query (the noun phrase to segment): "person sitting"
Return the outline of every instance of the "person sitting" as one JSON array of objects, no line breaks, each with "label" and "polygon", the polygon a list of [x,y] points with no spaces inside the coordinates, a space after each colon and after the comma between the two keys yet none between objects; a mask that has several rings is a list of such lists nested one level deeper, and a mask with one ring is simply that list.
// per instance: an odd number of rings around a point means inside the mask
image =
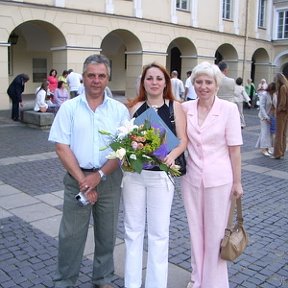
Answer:
[{"label": "person sitting", "polygon": [[43,82],[40,87],[36,89],[36,96],[34,108],[34,111],[39,112],[55,112],[55,108],[57,106],[50,101],[47,104],[46,99],[46,98],[48,87],[48,82],[47,80],[43,81]]},{"label": "person sitting", "polygon": [[58,85],[54,93],[54,102],[58,109],[66,100],[70,99],[70,96],[68,91],[65,86],[65,82],[64,81],[60,81],[59,80]]}]

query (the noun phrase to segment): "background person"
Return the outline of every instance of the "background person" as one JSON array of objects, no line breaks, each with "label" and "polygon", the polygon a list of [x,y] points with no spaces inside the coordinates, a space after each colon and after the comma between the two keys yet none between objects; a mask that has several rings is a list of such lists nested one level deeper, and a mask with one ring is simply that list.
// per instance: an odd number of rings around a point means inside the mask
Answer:
[{"label": "background person", "polygon": [[71,99],[76,98],[74,97],[78,96],[78,91],[81,85],[82,77],[82,75],[73,71],[73,69],[69,69],[68,71],[68,75],[66,79],[67,79],[67,83],[69,87],[70,95]]},{"label": "background person", "polygon": [[253,84],[252,79],[248,78],[250,79],[247,79],[247,84],[245,86],[245,90],[247,94],[250,98],[250,102],[252,109],[255,105],[255,95],[256,89],[254,83]]},{"label": "background person", "polygon": [[220,70],[224,76],[220,84],[219,85],[219,89],[217,93],[217,96],[222,99],[232,102],[234,102],[234,96],[235,84],[235,80],[232,78],[230,78],[226,75],[228,75],[229,68],[226,62],[222,61],[218,63],[218,66]]},{"label": "background person", "polygon": [[47,99],[47,95],[48,87],[49,84],[47,80],[44,80],[41,85],[41,86],[37,88],[35,93],[36,99],[35,97],[34,111],[37,112],[47,112],[56,113],[57,111],[57,105],[51,102],[53,101],[49,100],[45,100]]},{"label": "background person", "polygon": [[11,119],[15,121],[19,121],[19,104],[22,108],[23,107],[22,100],[22,92],[23,94],[25,87],[25,82],[26,84],[29,80],[29,76],[26,74],[18,74],[13,80],[9,86],[7,90],[7,93],[10,98],[12,102],[12,108]]},{"label": "background person", "polygon": [[57,70],[55,69],[51,69],[49,73],[49,76],[47,78],[48,82],[48,86],[50,94],[51,95],[47,95],[51,97],[51,100],[53,103],[54,99],[54,94],[55,90],[57,87],[58,83],[57,74]]},{"label": "background person", "polygon": [[285,76],[281,73],[277,73],[275,77],[276,89],[277,95],[276,118],[276,129],[274,149],[274,158],[279,159],[284,156],[286,150],[288,122],[288,82]]},{"label": "background person", "polygon": [[241,125],[237,106],[233,103],[218,98],[216,94],[223,76],[217,66],[204,61],[193,69],[191,77],[198,99],[194,101],[189,101],[182,104],[187,120],[188,151],[187,172],[181,179],[183,198],[185,208],[189,226],[191,245],[191,261],[192,267],[191,282],[188,283],[187,288],[229,288],[227,262],[220,258],[220,243],[223,238],[228,218],[232,194],[240,197],[243,193],[241,182],[241,161],[240,146],[242,142]]},{"label": "background person", "polygon": [[178,79],[178,72],[175,70],[171,72],[171,79],[172,91],[174,96],[176,100],[180,101],[184,100],[184,94],[185,90],[184,87],[182,80]]},{"label": "background person", "polygon": [[[161,288],[167,288],[169,232],[170,215],[174,192],[174,185],[166,172],[161,171],[159,167],[154,167],[150,169],[142,170],[141,174],[128,172],[124,172],[122,192],[124,211],[125,242],[126,246],[125,269],[125,287],[130,288],[140,288],[142,283],[142,258],[146,216],[147,213],[148,245],[148,255],[145,287],[150,288],[154,287]],[[173,132],[173,127],[170,119],[169,102],[174,100],[172,92],[170,78],[168,73],[163,66],[153,63],[146,66],[143,71],[140,83],[139,96],[129,104],[131,116],[136,117],[140,115],[149,108],[152,107],[156,109],[158,114]],[[176,128],[176,133],[180,140],[180,144],[169,153],[164,160],[167,165],[171,166],[179,155],[185,150],[187,141],[185,131],[186,124],[185,119],[180,103],[176,101],[173,102]]]},{"label": "background person", "polygon": [[262,95],[263,94],[264,94],[268,87],[268,85],[265,79],[263,77],[257,87],[257,96],[255,100],[255,104],[254,106],[255,108],[259,108],[260,103],[260,99]]},{"label": "background person", "polygon": [[273,82],[268,85],[266,92],[262,92],[261,98],[260,96],[259,111],[258,116],[260,120],[260,134],[259,136],[255,147],[261,149],[261,153],[265,156],[271,156],[270,151],[273,146],[273,141],[271,130],[271,115],[273,112],[273,96],[276,90],[276,86],[274,82]]},{"label": "background person", "polygon": [[61,81],[65,82],[64,83],[65,88],[68,90],[69,88],[67,82],[68,71],[67,70],[63,70],[62,74],[58,77],[58,82]]},{"label": "background person", "polygon": [[65,86],[65,82],[59,80],[57,88],[54,93],[54,102],[56,105],[58,109],[63,103],[69,99],[70,99],[70,96],[68,91]]},{"label": "background person", "polygon": [[250,99],[242,85],[243,83],[243,79],[240,77],[238,77],[235,82],[236,83],[234,93],[234,101],[238,108],[239,114],[240,114],[241,128],[242,128],[246,127],[245,118],[243,112],[243,104],[244,100],[247,104],[249,108],[250,106],[251,108]]},{"label": "background person", "polygon": [[[123,126],[124,122],[130,119],[128,109],[121,103],[104,95],[104,90],[108,83],[110,74],[109,60],[104,55],[91,55],[85,61],[83,67],[83,81],[85,88],[85,93],[62,104],[55,118],[50,131],[49,140],[56,143],[56,152],[67,172],[64,178],[64,194],[63,213],[60,226],[59,235],[58,261],[54,287],[69,287],[74,286],[77,280],[83,255],[90,220],[91,212],[94,220],[94,255],[92,280],[94,288],[112,288],[111,282],[113,278],[114,270],[113,253],[115,241],[121,188],[122,173],[117,160],[107,160],[106,156],[111,153],[112,149],[100,149],[109,145],[110,138],[100,133],[100,129],[116,135],[118,127]],[[91,204],[81,207],[75,197],[79,191],[83,192]]]},{"label": "background person", "polygon": [[272,96],[272,105],[269,116],[270,118],[270,129],[272,140],[272,148],[268,150],[269,154],[273,155],[269,157],[273,157],[274,153],[275,138],[276,132],[276,116],[277,98],[276,88],[275,86],[275,91]]},{"label": "background person", "polygon": [[187,78],[185,84],[185,93],[184,100],[188,101],[192,100],[196,100],[197,99],[197,95],[194,88],[194,85],[193,85],[190,77],[192,73],[192,71],[187,71],[186,76],[187,74]]}]

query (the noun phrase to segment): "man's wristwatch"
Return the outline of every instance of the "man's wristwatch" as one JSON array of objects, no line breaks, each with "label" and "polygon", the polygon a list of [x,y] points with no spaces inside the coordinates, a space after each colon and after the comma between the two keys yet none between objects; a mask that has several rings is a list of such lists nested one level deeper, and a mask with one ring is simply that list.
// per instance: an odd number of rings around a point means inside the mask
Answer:
[{"label": "man's wristwatch", "polygon": [[100,175],[102,181],[105,181],[106,180],[106,176],[104,172],[100,169],[99,168],[98,172]]}]

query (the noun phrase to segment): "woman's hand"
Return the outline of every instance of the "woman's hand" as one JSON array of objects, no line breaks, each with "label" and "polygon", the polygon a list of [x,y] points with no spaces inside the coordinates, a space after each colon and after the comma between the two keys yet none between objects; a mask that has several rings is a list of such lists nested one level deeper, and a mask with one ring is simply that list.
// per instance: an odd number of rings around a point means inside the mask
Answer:
[{"label": "woman's hand", "polygon": [[238,200],[241,196],[242,198],[243,192],[244,194],[243,189],[241,183],[237,184],[233,183],[231,191],[232,195],[234,195]]},{"label": "woman's hand", "polygon": [[175,164],[175,160],[169,153],[164,159],[164,163],[169,167],[174,166]]}]

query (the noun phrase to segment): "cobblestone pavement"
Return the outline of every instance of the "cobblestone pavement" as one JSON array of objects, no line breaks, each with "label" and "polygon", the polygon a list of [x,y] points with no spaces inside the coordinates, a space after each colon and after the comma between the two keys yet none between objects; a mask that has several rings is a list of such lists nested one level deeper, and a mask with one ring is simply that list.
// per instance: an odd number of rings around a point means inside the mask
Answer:
[{"label": "cobblestone pavement", "polygon": [[[27,127],[21,123],[12,122],[9,118],[9,111],[0,111],[0,137],[1,141],[0,158],[0,287],[6,288],[15,287],[53,287],[52,279],[56,264],[57,246],[57,236],[62,207],[63,191],[62,179],[64,171],[54,151],[54,145],[47,141],[48,131],[35,129]],[[245,193],[243,200],[245,224],[250,237],[250,244],[242,256],[234,263],[229,263],[229,273],[230,287],[245,287],[249,288],[258,287],[288,287],[288,187],[288,152],[284,159],[277,160],[264,157],[254,148],[259,131],[259,121],[257,117],[257,110],[252,110],[245,109],[245,115],[247,126],[243,131],[244,144],[242,150],[243,167],[242,176]],[[171,216],[168,288],[185,288],[191,271],[190,264],[189,233],[178,183],[176,183],[176,189]],[[115,250],[116,275],[114,281],[115,287],[124,287],[123,280],[123,257],[124,253],[123,232],[123,212],[121,208],[119,217],[118,234]],[[90,226],[79,280],[76,287],[82,288],[91,287],[91,280],[93,251]],[[147,240],[143,249],[147,252]]]}]

